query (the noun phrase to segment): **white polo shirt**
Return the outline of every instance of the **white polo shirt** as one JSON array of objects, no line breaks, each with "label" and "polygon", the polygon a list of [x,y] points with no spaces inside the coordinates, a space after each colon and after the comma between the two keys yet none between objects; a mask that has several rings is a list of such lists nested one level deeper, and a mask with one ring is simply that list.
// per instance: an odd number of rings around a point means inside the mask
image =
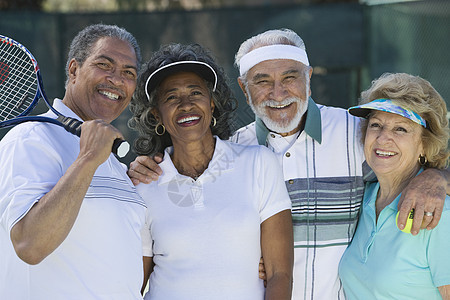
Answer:
[{"label": "white polo shirt", "polygon": [[[65,131],[62,127],[47,123],[29,122],[16,126],[0,141],[0,298],[17,300],[94,299],[116,300],[133,299],[142,299],[140,293],[143,277],[141,228],[144,223],[146,206],[126,174],[124,166],[111,154],[107,161],[98,167],[81,206],[78,216],[68,236],[57,249],[37,265],[28,265],[16,256],[10,238],[11,229],[31,208],[44,195],[51,190],[78,156],[79,150],[79,138]],[[80,119],[60,101],[56,98],[54,107],[65,115]],[[48,234],[52,234],[52,228],[48,228]]]},{"label": "white polo shirt", "polygon": [[286,139],[277,134],[270,132],[259,118],[249,125],[238,130],[231,140],[243,145],[265,145],[276,153],[292,203],[292,213],[294,229],[294,253],[293,300],[306,299],[344,299],[342,286],[338,276],[338,267],[341,257],[352,238],[356,227],[364,191],[363,170],[364,155],[359,135],[359,118],[352,116],[344,109],[317,105],[310,97],[304,130],[293,138]]},{"label": "white polo shirt", "polygon": [[139,193],[145,200],[148,206],[147,217],[147,227],[143,234],[145,256],[152,256],[156,265],[150,277],[149,290],[144,299],[173,300],[181,299],[210,300],[231,299],[235,300],[264,299],[264,284],[258,277],[258,266],[261,255],[260,226],[266,219],[284,210],[292,208],[282,177],[281,170],[273,153],[264,147],[258,146],[245,147],[216,138],[216,145],[213,157],[204,173],[196,180],[178,173],[170,158],[171,148],[166,150],[163,161],[160,165],[164,173],[157,181],[147,185],[141,184],[137,187]]}]

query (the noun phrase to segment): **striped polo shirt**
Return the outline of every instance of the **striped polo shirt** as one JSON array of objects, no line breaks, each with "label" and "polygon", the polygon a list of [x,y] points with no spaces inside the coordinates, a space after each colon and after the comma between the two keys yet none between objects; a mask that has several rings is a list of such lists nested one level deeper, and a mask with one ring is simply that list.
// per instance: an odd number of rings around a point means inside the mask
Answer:
[{"label": "striped polo shirt", "polygon": [[364,190],[363,171],[364,154],[359,134],[359,118],[352,116],[344,109],[319,105],[309,98],[304,130],[298,134],[287,139],[269,131],[259,119],[236,132],[231,141],[243,144],[259,144],[266,145],[275,152],[282,166],[285,181],[292,203],[292,213],[294,228],[294,276],[293,299],[344,299],[342,288],[338,275],[338,267],[341,256],[350,242],[356,227]]}]

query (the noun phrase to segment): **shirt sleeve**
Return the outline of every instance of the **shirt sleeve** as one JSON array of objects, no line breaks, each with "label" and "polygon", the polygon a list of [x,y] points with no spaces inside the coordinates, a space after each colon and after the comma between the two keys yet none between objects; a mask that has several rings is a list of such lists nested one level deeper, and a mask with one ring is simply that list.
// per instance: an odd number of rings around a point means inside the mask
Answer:
[{"label": "shirt sleeve", "polygon": [[255,168],[255,174],[258,174],[258,182],[260,189],[260,221],[261,223],[270,217],[284,210],[291,209],[291,201],[284,181],[281,167],[274,153],[268,149],[261,146],[259,150],[259,168]]},{"label": "shirt sleeve", "polygon": [[142,243],[143,251],[143,256],[149,257],[153,257],[153,250],[152,246],[153,242],[151,233],[148,221],[148,219],[146,216],[146,221],[142,229],[141,230]]},{"label": "shirt sleeve", "polygon": [[153,238],[151,232],[151,223],[152,221],[150,211],[151,213],[151,203],[149,200],[147,195],[154,195],[149,189],[149,184],[140,183],[136,188],[138,193],[146,201],[147,207],[146,213],[145,222],[141,230],[143,256],[149,257],[153,257]]},{"label": "shirt sleeve", "polygon": [[0,145],[0,224],[9,232],[14,225],[22,218],[41,197],[51,190],[63,174],[62,165],[59,153],[52,146],[48,141],[48,136],[43,135],[42,130],[36,129],[39,125],[27,130],[21,130],[17,129],[13,135],[5,138]]},{"label": "shirt sleeve", "polygon": [[[450,261],[448,253],[450,246],[450,209],[445,209],[445,207],[438,225],[431,232],[428,247],[428,259],[433,281],[436,287],[450,284]],[[450,197],[448,195],[445,200],[448,207],[450,198]]]}]

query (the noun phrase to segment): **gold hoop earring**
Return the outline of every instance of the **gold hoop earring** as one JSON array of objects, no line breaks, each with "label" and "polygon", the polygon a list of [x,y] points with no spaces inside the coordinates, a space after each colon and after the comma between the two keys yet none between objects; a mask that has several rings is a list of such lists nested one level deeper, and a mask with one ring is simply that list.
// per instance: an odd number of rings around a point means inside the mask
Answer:
[{"label": "gold hoop earring", "polygon": [[212,127],[215,127],[217,122],[216,118],[213,116],[212,117]]},{"label": "gold hoop earring", "polygon": [[427,160],[426,155],[419,155],[419,156],[418,160],[420,165],[423,166],[427,163]]},{"label": "gold hoop earring", "polygon": [[[166,131],[165,127],[162,123],[158,123],[155,127],[155,132],[158,136],[162,136],[165,132]],[[161,125],[162,129],[162,131],[161,134],[158,130],[158,129]]]}]

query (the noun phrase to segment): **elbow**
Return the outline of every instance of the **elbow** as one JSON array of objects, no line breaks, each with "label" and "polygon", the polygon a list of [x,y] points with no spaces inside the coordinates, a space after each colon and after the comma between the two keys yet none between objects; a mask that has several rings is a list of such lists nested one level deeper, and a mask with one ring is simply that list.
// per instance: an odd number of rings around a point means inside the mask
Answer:
[{"label": "elbow", "polygon": [[49,255],[49,253],[45,245],[40,239],[33,235],[28,235],[23,233],[23,228],[21,225],[20,220],[12,229],[10,234],[10,238],[15,251],[17,256],[23,261],[28,264],[33,265],[39,264],[43,260]]},{"label": "elbow", "polygon": [[27,257],[23,258],[19,256],[20,259],[26,263],[30,265],[36,265],[40,263],[44,258],[39,259],[31,257]]},{"label": "elbow", "polygon": [[36,244],[35,241],[24,238],[17,235],[17,231],[14,231],[14,227],[11,236],[11,241],[17,256],[23,261],[28,264],[33,265],[39,264],[49,253],[47,252]]},{"label": "elbow", "polygon": [[43,261],[47,255],[41,254],[40,253],[40,252],[33,248],[26,245],[22,245],[18,244],[19,245],[14,245],[14,248],[17,255],[21,260],[28,264],[32,265],[36,265]]}]

